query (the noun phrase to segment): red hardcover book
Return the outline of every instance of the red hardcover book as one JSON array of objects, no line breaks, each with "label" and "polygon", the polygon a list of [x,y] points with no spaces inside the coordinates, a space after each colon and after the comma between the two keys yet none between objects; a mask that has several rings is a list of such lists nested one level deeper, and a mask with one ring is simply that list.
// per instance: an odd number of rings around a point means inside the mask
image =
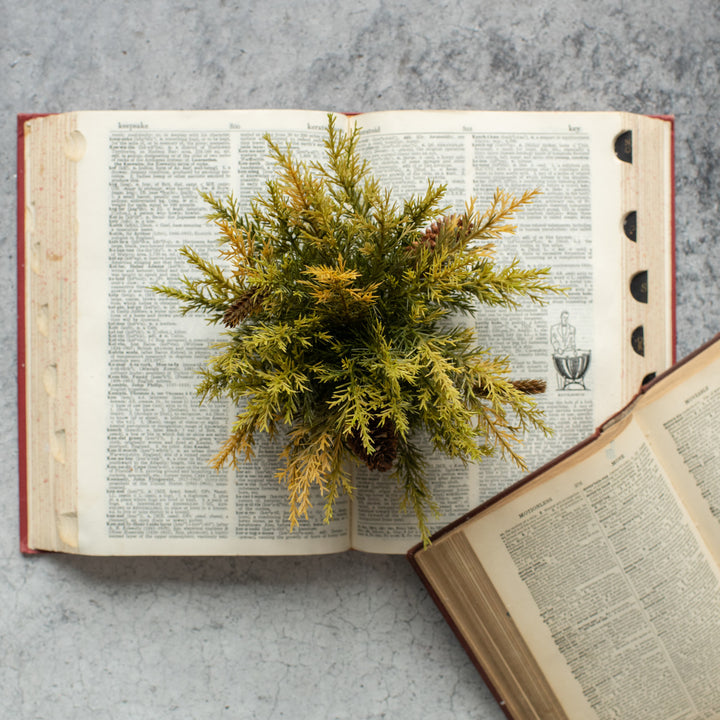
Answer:
[{"label": "red hardcover book", "polygon": [[[321,154],[327,118],[325,112],[283,111],[87,112],[18,117],[18,296],[21,549],[103,554],[263,554],[337,551],[351,547],[376,552],[404,553],[418,536],[413,517],[399,520],[394,503],[380,511],[373,499],[376,478],[354,500],[341,533],[318,524],[304,536],[287,534],[283,492],[256,498],[264,506],[252,509],[258,474],[273,478],[271,464],[220,484],[207,465],[225,431],[226,410],[209,419],[198,411],[194,390],[201,330],[147,290],[152,284],[172,283],[187,270],[177,248],[205,241],[211,249],[198,187],[248,201],[269,174],[263,133],[292,141],[298,153]],[[361,125],[361,149],[381,181],[402,197],[425,190],[428,177],[448,185],[447,202],[459,207],[472,195],[485,203],[498,186],[515,194],[536,186],[543,192],[519,220],[517,239],[501,248],[528,266],[551,266],[554,283],[571,288],[567,297],[511,313],[485,313],[475,319],[480,342],[501,352],[511,351],[518,376],[546,377],[552,389],[543,398],[549,423],[558,430],[552,443],[529,442],[526,457],[533,468],[572,445],[633,396],[640,385],[674,360],[673,119],[618,113],[399,111],[351,115],[346,122]],[[483,467],[437,479],[436,494],[450,520],[514,480],[495,471],[490,485]],[[268,538],[268,512],[276,519],[274,535]]]}]

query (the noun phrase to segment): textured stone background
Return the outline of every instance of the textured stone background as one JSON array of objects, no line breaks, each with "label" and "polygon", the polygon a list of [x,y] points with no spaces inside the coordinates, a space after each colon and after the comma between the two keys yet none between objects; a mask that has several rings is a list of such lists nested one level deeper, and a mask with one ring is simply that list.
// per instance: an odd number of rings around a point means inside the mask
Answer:
[{"label": "textured stone background", "polygon": [[17,548],[17,480],[15,216],[15,113],[88,109],[274,107],[356,110],[415,108],[623,110],[676,115],[677,309],[679,357],[720,331],[720,220],[719,216],[720,6],[716,0],[610,2],[606,0],[484,1],[296,0],[170,2],[0,0],[0,378],[0,473],[0,716],[17,719],[203,718],[501,718],[500,711],[403,558],[356,554],[302,559],[96,559],[61,557],[21,557]]}]

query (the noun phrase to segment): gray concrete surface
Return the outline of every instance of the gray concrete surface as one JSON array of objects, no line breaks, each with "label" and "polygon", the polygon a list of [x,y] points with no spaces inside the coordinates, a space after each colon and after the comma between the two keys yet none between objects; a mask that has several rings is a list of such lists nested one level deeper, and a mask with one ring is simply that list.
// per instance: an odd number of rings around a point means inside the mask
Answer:
[{"label": "gray concrete surface", "polygon": [[281,107],[353,110],[420,108],[623,110],[676,115],[677,310],[679,358],[720,330],[718,191],[720,187],[720,6],[716,0],[475,1],[299,0],[172,2],[0,0],[0,466],[0,716],[16,720],[214,718],[478,718],[500,720],[499,710],[404,558],[355,554],[312,558],[162,559],[97,559],[19,555],[17,539],[15,116],[18,112],[47,112],[83,109]]}]

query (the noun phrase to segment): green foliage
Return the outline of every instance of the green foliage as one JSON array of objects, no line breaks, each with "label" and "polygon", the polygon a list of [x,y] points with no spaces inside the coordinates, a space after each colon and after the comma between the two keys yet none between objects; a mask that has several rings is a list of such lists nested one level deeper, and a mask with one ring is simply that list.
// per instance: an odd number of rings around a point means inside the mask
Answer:
[{"label": "green foliage", "polygon": [[391,468],[404,492],[403,505],[416,513],[423,540],[428,540],[427,513],[437,508],[425,481],[425,459],[416,439],[425,434],[434,449],[465,461],[479,461],[496,448],[522,466],[515,445],[529,427],[549,432],[535,403],[521,387],[509,379],[509,362],[479,345],[474,330],[457,323],[457,313],[475,312],[479,304],[514,307],[523,300],[541,303],[548,292],[559,292],[547,282],[548,269],[521,269],[516,262],[505,268],[494,264],[494,242],[515,230],[510,219],[536,196],[535,190],[517,198],[498,190],[489,208],[480,214],[470,201],[462,215],[447,217],[442,202],[446,187],[429,182],[425,193],[398,203],[381,187],[357,152],[358,132],[343,134],[329,117],[325,163],[302,163],[267,136],[269,151],[279,171],[244,215],[233,197],[222,199],[202,194],[212,210],[207,218],[217,226],[224,269],[185,247],[182,252],[201,279],[183,278],[181,288],[160,287],[155,290],[180,300],[183,312],[198,311],[227,328],[197,387],[202,400],[228,396],[240,408],[230,436],[212,462],[216,468],[252,457],[256,433],[288,430],[279,479],[288,486],[291,528],[308,512],[312,484],[319,486],[325,498],[325,518],[330,520],[337,496],[352,492],[348,461],[362,459],[372,468]]}]

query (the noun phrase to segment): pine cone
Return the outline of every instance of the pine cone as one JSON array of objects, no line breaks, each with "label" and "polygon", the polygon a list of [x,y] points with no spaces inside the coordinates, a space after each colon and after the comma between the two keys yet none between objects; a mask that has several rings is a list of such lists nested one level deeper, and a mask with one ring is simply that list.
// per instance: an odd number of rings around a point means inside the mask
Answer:
[{"label": "pine cone", "polygon": [[[526,394],[538,394],[546,392],[546,383],[544,380],[532,379],[525,379],[521,380],[509,381],[516,389]],[[478,386],[474,390],[480,397],[484,397],[488,394]]]},{"label": "pine cone", "polygon": [[444,216],[437,220],[433,221],[429,227],[425,231],[419,240],[413,242],[410,247],[414,249],[419,249],[423,247],[433,251],[437,243],[437,239],[443,226],[456,221],[458,231],[463,227],[463,217],[454,215]]},{"label": "pine cone", "polygon": [[387,417],[381,422],[373,419],[370,424],[369,431],[374,450],[371,454],[368,453],[363,443],[361,434],[358,428],[354,428],[348,436],[346,442],[350,450],[372,470],[383,472],[390,470],[397,456],[398,441],[395,426]]},{"label": "pine cone", "polygon": [[530,379],[525,379],[523,380],[511,381],[511,384],[520,391],[526,394],[540,394],[546,392],[546,383],[544,380]]},{"label": "pine cone", "polygon": [[223,323],[228,327],[235,327],[243,320],[254,313],[262,304],[266,296],[266,293],[258,293],[256,289],[252,288],[247,290],[241,295],[228,307],[223,316]]}]

